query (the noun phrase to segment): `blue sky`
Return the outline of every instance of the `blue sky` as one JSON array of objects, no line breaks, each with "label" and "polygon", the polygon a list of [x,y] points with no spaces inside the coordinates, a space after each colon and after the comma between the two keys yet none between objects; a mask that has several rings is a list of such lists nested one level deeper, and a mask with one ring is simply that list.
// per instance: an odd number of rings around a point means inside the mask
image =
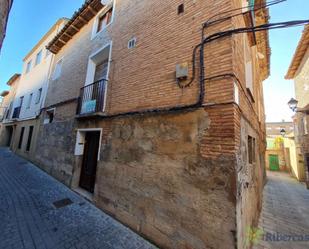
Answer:
[{"label": "blue sky", "polygon": [[[293,116],[293,112],[289,110],[287,103],[291,97],[294,97],[294,88],[293,81],[288,81],[283,78],[285,76],[302,33],[303,27],[294,27],[296,28],[291,28],[279,30],[274,30],[270,31],[270,44],[272,52],[271,61],[271,75],[264,83],[264,95],[267,121],[280,121],[283,119],[287,121]],[[270,22],[275,22],[304,19],[309,19],[309,0],[289,0],[280,4],[272,6],[270,9],[270,15],[271,17]]]},{"label": "blue sky", "polygon": [[[15,72],[20,72],[22,67],[22,59],[58,19],[62,17],[71,17],[73,13],[81,6],[84,0],[55,0],[51,1],[43,0],[15,0],[11,11],[8,25],[6,38],[3,45],[0,56],[0,91],[7,89],[6,82]],[[288,100],[294,96],[294,89],[293,82],[284,80],[284,76],[287,70],[302,32],[302,27],[270,31],[270,43],[272,51],[271,64],[271,76],[264,84],[264,93],[267,121],[279,121],[283,119],[290,120],[293,114],[289,109],[287,105]],[[271,22],[286,21],[300,19],[309,19],[309,0],[289,0],[285,2],[271,7],[270,10]]]},{"label": "blue sky", "polygon": [[14,2],[10,14],[8,26],[5,40],[1,50],[0,59],[0,91],[8,88],[7,87],[6,83],[13,74],[17,72],[21,72],[22,66],[22,60],[25,56],[43,36],[53,25],[60,17],[71,17],[76,10],[81,6],[84,0],[54,0],[50,1],[44,0],[14,0]]}]

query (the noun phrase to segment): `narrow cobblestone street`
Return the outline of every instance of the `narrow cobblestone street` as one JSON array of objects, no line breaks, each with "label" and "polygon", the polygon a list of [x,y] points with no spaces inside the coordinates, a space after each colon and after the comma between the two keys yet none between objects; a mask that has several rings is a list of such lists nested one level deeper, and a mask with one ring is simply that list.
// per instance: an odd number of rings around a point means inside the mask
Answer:
[{"label": "narrow cobblestone street", "polygon": [[273,172],[267,172],[268,181],[264,191],[263,208],[259,223],[259,227],[263,232],[263,238],[258,245],[253,249],[305,249],[309,248],[309,190],[306,189],[305,185],[300,183],[285,173]]},{"label": "narrow cobblestone street", "polygon": [[[1,249],[75,249],[93,249],[97,248],[104,249],[149,249],[155,247],[133,232],[98,209],[78,195],[43,172],[30,163],[16,156],[6,149],[0,148],[0,235],[1,233],[0,246]],[[68,198],[74,203],[60,208],[56,208],[53,203],[65,198]]]}]

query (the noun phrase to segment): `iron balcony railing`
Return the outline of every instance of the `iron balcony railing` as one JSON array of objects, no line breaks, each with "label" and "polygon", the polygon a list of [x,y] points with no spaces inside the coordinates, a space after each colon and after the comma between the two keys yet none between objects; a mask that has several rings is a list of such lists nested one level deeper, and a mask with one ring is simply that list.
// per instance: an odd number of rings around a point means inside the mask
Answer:
[{"label": "iron balcony railing", "polygon": [[84,115],[96,113],[103,112],[104,105],[105,99],[105,93],[107,84],[107,80],[103,79],[81,88],[80,93],[78,104],[77,113],[77,115]]},{"label": "iron balcony railing", "polygon": [[12,118],[15,119],[19,118],[21,109],[21,106],[19,107],[14,108],[14,110]]}]

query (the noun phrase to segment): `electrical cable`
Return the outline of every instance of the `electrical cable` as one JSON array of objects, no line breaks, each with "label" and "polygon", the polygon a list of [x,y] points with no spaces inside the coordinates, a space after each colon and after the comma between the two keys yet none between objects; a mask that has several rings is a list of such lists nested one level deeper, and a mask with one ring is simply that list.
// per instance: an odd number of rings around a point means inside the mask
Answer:
[{"label": "electrical cable", "polygon": [[[264,4],[252,5],[250,5],[246,7],[236,8],[228,11],[222,12],[211,17],[205,22],[203,23],[202,28],[202,37],[204,37],[204,32],[205,28],[215,24],[220,23],[229,19],[233,17],[239,16],[245,14],[242,12],[232,15],[222,18],[212,21],[211,20],[218,16],[236,11],[250,8],[254,10],[252,11],[257,11],[261,9],[264,9],[273,5],[275,5],[286,1],[288,0],[275,0]],[[195,47],[195,48],[193,52],[192,59],[192,76],[190,81],[185,84],[180,84],[180,83],[179,79],[176,79],[177,85],[181,88],[186,88],[190,86],[191,86],[195,79],[195,67],[196,69],[195,62],[196,64],[195,59],[197,49],[202,43]]]},{"label": "electrical cable", "polygon": [[[258,26],[246,28],[241,28],[220,32],[211,35],[205,38],[202,43],[201,43],[195,47],[195,54],[198,47],[202,48],[206,44],[214,41],[223,37],[231,36],[231,35],[235,34],[253,32],[258,32],[271,29],[275,29],[293,27],[306,24],[309,24],[309,20],[299,20],[297,21],[293,21],[276,23],[266,24]],[[145,110],[126,112],[100,116],[102,118],[112,118],[124,116],[135,115],[142,115],[159,113],[176,112],[182,110],[188,110],[203,107],[204,94],[204,83],[207,78],[202,78],[199,83],[199,96],[197,102],[187,105],[170,107],[162,108],[158,108]],[[204,54],[200,48],[200,55],[202,60],[202,54]],[[84,118],[81,114],[79,118]],[[85,116],[85,118],[89,118],[89,116]],[[201,77],[204,75],[201,72]],[[217,75],[212,77],[218,77]]]},{"label": "electrical cable", "polygon": [[231,12],[247,9],[253,9],[251,10],[255,12],[261,9],[264,9],[271,6],[287,1],[288,0],[275,0],[264,4],[249,5],[249,6],[237,8],[227,11],[219,13],[209,18],[203,25],[203,26],[207,26],[224,21],[227,19],[238,16],[238,15],[242,15],[245,13],[241,12],[237,14],[233,15],[232,15],[212,21],[215,17],[220,16],[224,14],[233,13]]}]

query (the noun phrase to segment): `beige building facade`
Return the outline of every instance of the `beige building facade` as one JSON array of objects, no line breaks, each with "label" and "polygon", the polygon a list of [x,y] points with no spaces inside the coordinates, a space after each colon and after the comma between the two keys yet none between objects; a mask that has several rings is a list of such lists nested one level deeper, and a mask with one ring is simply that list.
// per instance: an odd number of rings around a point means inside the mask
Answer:
[{"label": "beige building facade", "polygon": [[[162,248],[249,248],[250,244],[246,239],[246,227],[256,225],[260,209],[264,180],[266,135],[262,83],[269,75],[269,52],[267,32],[229,36],[208,44],[201,51],[201,30],[203,23],[218,12],[241,7],[246,1],[234,0],[186,2],[164,1],[110,1],[87,0],[47,47],[55,56],[45,104],[41,116],[34,161],[44,170],[92,201],[99,207],[147,238]],[[235,27],[250,26],[252,11],[205,26],[205,36]],[[268,21],[267,9],[256,10],[253,17],[259,25]],[[202,61],[207,73],[201,76]]]},{"label": "beige building facade", "polygon": [[45,101],[51,66],[54,59],[54,55],[50,51],[45,48],[50,41],[66,23],[67,19],[59,19],[53,26],[32,49],[25,57],[21,74],[15,75],[10,80],[11,87],[9,96],[5,97],[5,104],[7,111],[2,122],[1,132],[3,139],[0,141],[5,145],[10,147],[12,151],[30,160],[34,158],[37,137],[39,124],[39,117]]},{"label": "beige building facade", "polygon": [[20,74],[14,74],[9,80],[7,83],[8,87],[9,85],[9,90],[5,91],[1,104],[1,115],[2,117],[0,125],[0,146],[9,147],[11,147],[12,143],[13,140],[16,133],[15,129],[16,127],[12,119],[13,111],[13,104],[16,94],[17,89],[19,85],[20,79]]},{"label": "beige building facade", "polygon": [[287,74],[285,79],[294,79],[295,92],[295,96],[298,103],[296,113],[294,117],[295,129],[295,138],[297,150],[301,157],[301,163],[304,165],[306,173],[306,181],[308,189],[309,187],[309,114],[309,49],[309,24],[304,28],[302,36],[294,55]]}]

